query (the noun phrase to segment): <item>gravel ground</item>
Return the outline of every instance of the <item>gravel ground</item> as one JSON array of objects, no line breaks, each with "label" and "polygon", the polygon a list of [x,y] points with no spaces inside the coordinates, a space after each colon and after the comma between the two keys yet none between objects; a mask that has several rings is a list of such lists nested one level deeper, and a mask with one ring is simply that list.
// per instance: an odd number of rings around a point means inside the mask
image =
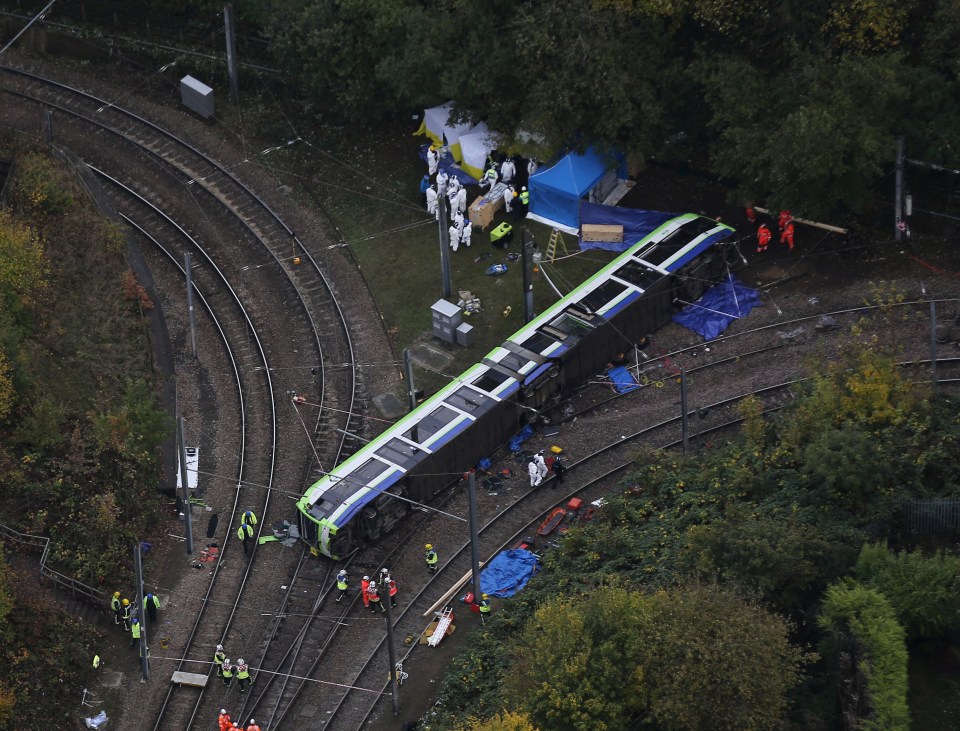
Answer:
[{"label": "gravel ground", "polygon": [[[765,295],[765,306],[731,327],[730,333],[827,310],[857,306],[869,297],[866,281],[885,279],[911,298],[921,298],[921,280],[930,297],[960,297],[960,285],[954,277],[935,275],[892,248],[870,253],[872,261],[840,259],[839,255],[820,255],[818,232],[810,231],[797,237],[812,244],[789,255],[775,249],[764,259],[755,260],[740,275],[748,285],[792,277]],[[278,180],[242,165],[235,170],[241,178],[250,176],[263,199],[276,208],[329,268],[366,362],[382,362],[390,347],[365,288],[346,256],[325,246],[336,240],[329,223]],[[54,75],[135,110],[184,137],[202,149],[216,150],[220,160],[243,160],[245,155],[236,137],[216,125],[205,124],[180,110],[172,93],[139,94],[144,85],[123,70],[93,75],[76,63],[18,59],[39,72]],[[228,471],[235,448],[233,395],[221,391],[223,382],[219,361],[190,363],[178,361],[178,395],[191,423],[203,423],[201,438],[212,447],[204,456],[217,472]],[[573,460],[597,448],[625,426],[651,422],[676,411],[677,394],[669,383],[662,389],[645,389],[563,427],[557,439],[535,438],[528,446],[537,449],[555,442],[564,445]],[[206,571],[191,570],[180,543],[164,536],[182,533],[173,516],[154,535],[157,550],[147,565],[162,595],[169,588],[172,599],[161,614],[161,632],[172,647],[181,646],[183,629],[189,625],[207,581]],[[395,718],[386,712],[371,728],[395,729],[403,722],[417,717],[432,705],[445,662],[467,634],[460,631],[439,650],[416,655],[406,670],[412,674],[402,690],[403,716]],[[126,708],[115,728],[145,728],[165,685],[162,672],[147,686],[136,686],[136,661],[126,650],[126,640],[113,636],[107,665],[128,672],[120,697]],[[795,377],[799,365],[787,349],[761,363],[745,366],[739,391],[762,380],[775,382]],[[186,333],[177,294],[182,285],[175,277],[158,274],[158,284],[175,348],[184,351]],[[700,344],[698,337],[674,324],[657,332],[647,354],[654,355]],[[732,351],[749,350],[749,339],[712,346],[709,353],[702,347],[671,359],[675,366],[689,368]],[[460,526],[438,520],[425,529],[437,546],[459,544],[462,533]],[[415,540],[409,554],[394,562],[395,575],[412,577],[422,572],[422,551]],[[729,369],[722,384],[712,383],[709,375],[699,376],[690,384],[697,393],[718,394],[730,385]],[[387,367],[374,375],[364,374],[381,391],[397,390],[396,371]],[[921,329],[904,324],[903,331],[883,334],[889,340],[909,339],[912,347],[921,349],[924,339]],[[953,256],[929,246],[923,257],[948,271],[958,267]],[[206,495],[209,505],[228,505],[232,488],[213,484]],[[342,677],[350,658],[341,655],[324,665],[324,677]],[[679,184],[672,202],[672,210],[709,207],[688,199]],[[482,510],[488,514],[510,495],[482,495]],[[262,631],[256,620],[243,626],[249,647]],[[283,576],[283,565],[273,564],[264,573]],[[455,500],[450,512],[466,514],[465,505]],[[361,643],[365,630],[358,621],[355,640]],[[594,391],[577,398],[585,402],[602,392]],[[768,344],[770,336],[747,336]],[[211,336],[201,321],[204,340]],[[298,493],[300,485],[291,485],[291,492]],[[958,307],[946,308],[955,317]],[[462,629],[473,626],[468,617]],[[215,728],[213,717],[205,728]]]}]

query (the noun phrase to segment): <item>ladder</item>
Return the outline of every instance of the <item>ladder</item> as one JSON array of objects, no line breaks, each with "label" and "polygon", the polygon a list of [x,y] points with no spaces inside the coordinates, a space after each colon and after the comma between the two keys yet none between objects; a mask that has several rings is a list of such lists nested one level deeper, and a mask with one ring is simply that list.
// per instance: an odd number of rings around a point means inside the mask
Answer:
[{"label": "ladder", "polygon": [[428,645],[432,647],[436,647],[445,635],[452,621],[453,611],[452,607],[446,607],[441,612],[437,612],[438,620],[437,626],[433,633],[428,640]]},{"label": "ladder", "polygon": [[551,233],[548,244],[546,254],[547,260],[551,262],[555,261],[558,248],[561,248],[564,254],[568,254],[568,251],[561,233],[558,229],[554,228]]}]

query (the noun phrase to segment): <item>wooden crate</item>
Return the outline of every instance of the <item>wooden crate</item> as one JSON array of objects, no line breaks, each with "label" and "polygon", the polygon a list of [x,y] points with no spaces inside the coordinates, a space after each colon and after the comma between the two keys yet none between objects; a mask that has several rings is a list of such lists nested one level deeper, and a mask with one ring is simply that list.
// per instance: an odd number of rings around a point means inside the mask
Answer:
[{"label": "wooden crate", "polygon": [[479,226],[481,230],[491,225],[496,213],[503,205],[503,198],[497,198],[492,201],[486,202],[481,195],[470,205],[468,212],[469,219],[475,226]]},{"label": "wooden crate", "polygon": [[583,224],[582,229],[581,237],[583,241],[606,242],[623,242],[623,229],[622,225]]}]

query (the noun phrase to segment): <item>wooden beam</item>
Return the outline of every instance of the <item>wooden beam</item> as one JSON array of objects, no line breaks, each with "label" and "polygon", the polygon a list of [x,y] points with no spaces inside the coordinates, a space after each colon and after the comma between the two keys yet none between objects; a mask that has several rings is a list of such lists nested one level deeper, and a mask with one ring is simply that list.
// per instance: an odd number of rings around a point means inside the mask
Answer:
[{"label": "wooden beam", "polygon": [[[794,217],[793,220],[795,223],[799,223],[810,226],[815,227],[832,232],[842,234],[848,233],[848,229],[810,220]],[[768,214],[774,218],[778,213],[755,205],[754,210],[761,213]]]}]

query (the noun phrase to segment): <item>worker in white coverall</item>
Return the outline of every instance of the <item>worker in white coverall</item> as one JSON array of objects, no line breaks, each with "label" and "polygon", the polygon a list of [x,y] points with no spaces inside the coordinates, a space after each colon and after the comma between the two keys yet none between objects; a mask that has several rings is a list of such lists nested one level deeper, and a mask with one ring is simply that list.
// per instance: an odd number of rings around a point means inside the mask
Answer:
[{"label": "worker in white coverall", "polygon": [[458,190],[457,196],[455,202],[455,209],[461,213],[461,214],[465,212],[467,207],[466,200],[467,202],[467,195],[466,188],[462,187]]},{"label": "worker in white coverall", "polygon": [[448,197],[455,196],[462,186],[461,182],[460,182],[458,177],[455,175],[450,177],[447,186],[447,193]]},{"label": "worker in white coverall", "polygon": [[437,203],[438,201],[438,195],[436,189],[432,186],[426,190],[426,201],[427,213],[434,215],[436,220],[439,220],[439,211]]},{"label": "worker in white coverall", "polygon": [[483,177],[480,181],[479,184],[481,188],[488,187],[492,190],[498,180],[498,174],[495,166],[491,166],[485,172]]},{"label": "worker in white coverall", "polygon": [[461,231],[461,241],[466,247],[470,247],[471,243],[472,229],[472,223],[469,219],[464,222],[463,227]]},{"label": "worker in white coverall", "polygon": [[535,159],[531,158],[528,161],[527,167],[528,177],[532,177],[538,170],[539,164]]},{"label": "worker in white coverall", "polygon": [[449,180],[449,175],[442,170],[437,173],[437,183],[438,191],[445,196]]},{"label": "worker in white coverall", "polygon": [[546,465],[544,456],[542,450],[534,456],[534,462],[536,465],[538,470],[540,481],[547,475],[548,471]]},{"label": "worker in white coverall", "polygon": [[531,460],[528,464],[528,471],[530,478],[530,487],[536,487],[540,485],[542,479],[540,475],[538,467],[535,461]]},{"label": "worker in white coverall", "polygon": [[516,173],[516,168],[512,159],[508,157],[502,162],[500,170],[500,176],[503,182],[508,184],[512,182]]},{"label": "worker in white coverall", "polygon": [[433,145],[431,145],[426,154],[426,159],[428,166],[428,174],[432,176],[437,172],[440,157],[439,153]]},{"label": "worker in white coverall", "polygon": [[458,230],[462,230],[464,223],[464,218],[463,213],[459,211],[455,211],[452,215],[452,223]]},{"label": "worker in white coverall", "polygon": [[460,242],[460,229],[455,226],[456,225],[451,225],[448,230],[450,245],[451,249],[455,252],[458,250]]},{"label": "worker in white coverall", "polygon": [[508,185],[503,193],[503,198],[505,206],[505,211],[509,214],[512,210],[512,206],[514,199],[516,195],[515,191],[512,185]]}]

